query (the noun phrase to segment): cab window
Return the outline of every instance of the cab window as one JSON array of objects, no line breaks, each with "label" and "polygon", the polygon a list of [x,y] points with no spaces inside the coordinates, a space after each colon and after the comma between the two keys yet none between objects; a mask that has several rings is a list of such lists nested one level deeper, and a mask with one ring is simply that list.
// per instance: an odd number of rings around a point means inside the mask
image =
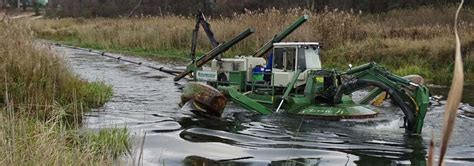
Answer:
[{"label": "cab window", "polygon": [[298,57],[297,62],[298,64],[297,69],[298,69],[302,71],[306,70],[306,65],[305,50],[306,48],[301,47],[301,48],[298,49],[298,55],[297,59]]},{"label": "cab window", "polygon": [[295,70],[296,54],[296,49],[294,48],[287,48],[286,51],[286,55],[283,57],[286,57],[286,64],[285,69],[291,71]]},{"label": "cab window", "polygon": [[296,48],[276,48],[274,49],[273,62],[273,68],[287,71],[287,70],[291,71],[295,70],[296,54]]},{"label": "cab window", "polygon": [[273,62],[274,60],[273,64],[273,68],[279,69],[283,69],[284,68],[283,61],[283,56],[285,49],[283,48],[275,48],[274,51],[273,60],[274,58]]}]

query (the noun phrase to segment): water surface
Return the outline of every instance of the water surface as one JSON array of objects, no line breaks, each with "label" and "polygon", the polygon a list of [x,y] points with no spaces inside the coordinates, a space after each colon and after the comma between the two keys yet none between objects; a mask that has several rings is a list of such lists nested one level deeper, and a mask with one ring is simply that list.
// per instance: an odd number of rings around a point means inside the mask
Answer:
[{"label": "water surface", "polygon": [[[285,164],[356,165],[426,165],[427,146],[433,132],[438,146],[439,144],[444,101],[432,105],[426,117],[422,136],[405,135],[404,130],[399,128],[402,122],[401,112],[393,108],[382,108],[384,113],[374,119],[360,120],[326,121],[306,117],[281,114],[265,115],[257,115],[231,104],[226,108],[223,118],[219,120],[210,120],[196,117],[191,113],[178,107],[180,96],[180,89],[185,82],[175,83],[169,75],[144,67],[115,60],[82,51],[62,48],[57,48],[65,56],[73,71],[85,79],[93,81],[102,81],[113,86],[114,96],[105,106],[88,114],[85,119],[87,128],[95,129],[126,126],[137,139],[146,132],[143,153],[143,164],[148,165],[212,165],[216,164],[227,165],[281,165]],[[463,111],[474,111],[473,107],[464,103],[459,111],[458,119],[448,154],[448,165],[474,165],[474,119],[464,115]],[[157,66],[163,65],[139,58],[128,58]],[[472,105],[472,87],[469,87],[465,96]],[[437,88],[433,93],[443,95],[447,89]]]}]

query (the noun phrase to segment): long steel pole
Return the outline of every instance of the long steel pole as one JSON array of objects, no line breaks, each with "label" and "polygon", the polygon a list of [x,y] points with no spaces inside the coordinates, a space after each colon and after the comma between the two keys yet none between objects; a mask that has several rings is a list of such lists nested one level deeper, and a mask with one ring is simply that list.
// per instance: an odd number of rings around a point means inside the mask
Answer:
[{"label": "long steel pole", "polygon": [[90,49],[83,48],[71,46],[60,44],[55,44],[56,46],[63,47],[67,48],[80,50],[90,52],[99,55],[114,59],[118,59],[117,60],[126,62],[142,66],[152,69],[160,71],[171,75],[175,76],[179,73],[183,72],[183,71],[171,69],[161,66],[153,66],[142,63],[143,62],[129,60],[119,56],[114,56],[109,53],[98,51]]}]

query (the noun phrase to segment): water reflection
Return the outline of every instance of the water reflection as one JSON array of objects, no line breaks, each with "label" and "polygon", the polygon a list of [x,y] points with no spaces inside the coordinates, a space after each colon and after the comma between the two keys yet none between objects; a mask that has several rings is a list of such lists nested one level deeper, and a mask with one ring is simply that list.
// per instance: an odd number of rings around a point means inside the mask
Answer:
[{"label": "water reflection", "polygon": [[[255,148],[267,148],[290,149],[277,159],[270,162],[271,164],[284,165],[301,165],[309,164],[318,165],[321,160],[328,157],[314,155],[318,153],[314,153],[306,158],[299,157],[291,152],[305,149],[309,151],[317,149],[321,151],[337,151],[357,156],[353,163],[364,165],[403,165],[407,164],[416,165],[426,165],[425,157],[426,155],[425,145],[421,136],[407,135],[403,135],[402,143],[379,140],[375,140],[370,137],[364,137],[371,134],[360,131],[357,133],[341,134],[329,132],[321,132],[317,130],[311,130],[310,127],[302,127],[300,131],[296,131],[297,128],[293,128],[289,126],[269,125],[256,122],[228,121],[213,121],[217,123],[210,123],[207,119],[187,118],[180,118],[179,123],[186,129],[180,132],[181,138],[191,142],[219,142],[231,145],[250,149]],[[193,157],[187,158],[185,160],[203,164],[215,163],[222,164],[219,160],[213,160],[197,155],[193,155]],[[243,164],[242,158],[227,160],[225,163]],[[306,123],[321,123],[320,119],[315,122],[311,119]],[[288,119],[282,122],[286,124],[290,124]],[[334,122],[322,122],[326,125]],[[244,160],[252,161],[251,157]]]},{"label": "water reflection", "polygon": [[[187,166],[206,165],[220,165],[225,166],[230,165],[228,166],[241,165],[243,166],[248,165],[253,165],[252,163],[239,161],[239,160],[250,159],[254,157],[247,157],[231,159],[221,160],[214,160],[202,157],[196,156],[188,156],[184,159],[183,164]],[[321,164],[321,158],[293,158],[295,159],[280,160],[276,161],[272,161],[271,160],[270,165],[283,166],[317,166]],[[349,164],[349,160],[347,160],[346,164],[343,165],[345,165]]]},{"label": "water reflection", "polygon": [[[168,165],[216,165],[298,165],[302,164],[329,165],[427,165],[425,160],[427,143],[433,132],[438,143],[440,135],[444,101],[432,106],[426,116],[423,135],[417,136],[409,136],[405,135],[404,129],[400,129],[402,122],[400,111],[384,108],[384,112],[374,119],[360,120],[327,121],[294,115],[278,114],[263,116],[254,114],[231,104],[225,111],[222,119],[211,119],[196,117],[188,111],[178,108],[182,83],[175,83],[168,75],[135,65],[107,59],[90,54],[67,49],[59,49],[64,52],[73,70],[82,77],[89,80],[100,80],[112,85],[115,93],[112,99],[103,108],[88,114],[85,120],[87,128],[101,128],[113,126],[125,126],[130,129],[133,135],[138,135],[143,131],[147,132],[143,150],[144,164],[149,165],[163,164]],[[459,117],[448,154],[448,165],[474,165],[474,120],[467,112],[474,110],[470,105],[464,104],[460,110]],[[143,63],[154,64],[140,58]]]}]

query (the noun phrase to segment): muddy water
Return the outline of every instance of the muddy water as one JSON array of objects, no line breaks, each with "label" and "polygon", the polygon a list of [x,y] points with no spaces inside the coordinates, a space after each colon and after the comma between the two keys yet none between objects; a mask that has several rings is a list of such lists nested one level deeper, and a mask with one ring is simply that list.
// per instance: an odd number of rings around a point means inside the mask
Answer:
[{"label": "muddy water", "polygon": [[[228,164],[257,165],[308,164],[333,165],[425,165],[426,149],[432,133],[435,135],[437,144],[439,144],[444,101],[434,103],[426,117],[424,131],[421,136],[407,136],[400,127],[402,122],[400,113],[392,108],[384,108],[384,113],[377,118],[366,120],[323,121],[306,117],[277,114],[266,116],[255,115],[231,104],[225,111],[224,117],[220,120],[209,120],[194,117],[191,113],[178,107],[180,95],[180,89],[185,82],[174,83],[170,76],[150,69],[71,49],[58,48],[65,56],[73,70],[85,79],[95,81],[103,81],[113,86],[114,96],[104,107],[88,114],[85,119],[87,127],[92,129],[127,126],[134,136],[146,134],[143,151],[143,164],[148,165],[199,165]],[[474,118],[470,118],[464,115],[463,110],[474,111],[473,107],[468,104],[464,104],[459,111],[459,116],[453,138],[448,153],[448,165],[474,165]],[[158,66],[158,63],[135,58],[140,61]]]}]

